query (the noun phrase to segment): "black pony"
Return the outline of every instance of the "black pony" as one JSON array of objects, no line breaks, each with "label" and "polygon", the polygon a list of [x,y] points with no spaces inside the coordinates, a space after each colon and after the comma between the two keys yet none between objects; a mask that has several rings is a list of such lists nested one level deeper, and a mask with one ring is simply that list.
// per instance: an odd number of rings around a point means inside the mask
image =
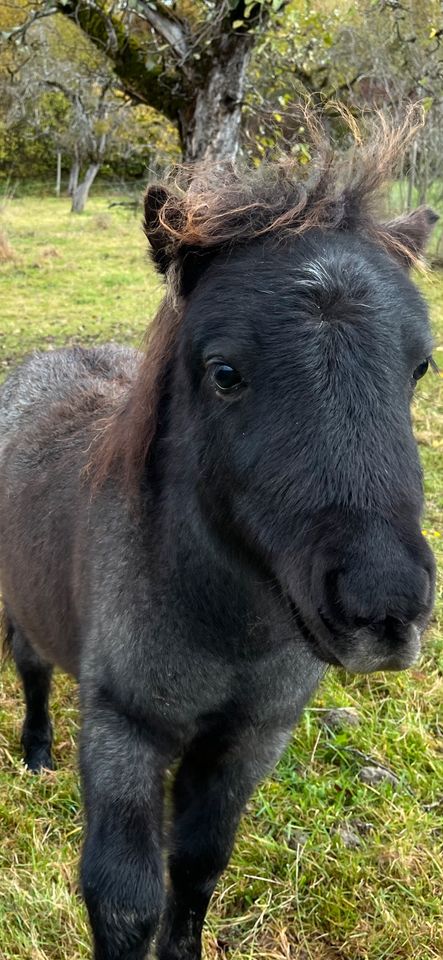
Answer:
[{"label": "black pony", "polygon": [[[274,767],[300,714],[330,663],[355,671],[407,668],[416,659],[433,600],[433,558],[421,534],[422,478],[409,412],[414,385],[426,370],[432,347],[425,304],[408,275],[408,266],[418,260],[436,216],[425,209],[384,225],[370,212],[370,201],[409,135],[405,128],[381,136],[344,163],[323,150],[303,182],[290,159],[255,173],[201,171],[186,194],[151,187],[145,200],[145,227],[156,263],[168,279],[166,298],[152,327],[146,355],[112,346],[35,354],[10,376],[0,394],[0,570],[8,633],[27,701],[23,740],[26,765],[33,771],[52,766],[48,697],[53,663],[74,674],[81,684],[81,770],[87,821],[81,875],[93,936],[95,960],[143,960],[155,938],[158,960],[199,960],[203,919],[218,877],[229,859],[240,814],[256,783]],[[162,824],[165,771],[178,759],[172,821],[167,838]],[[163,850],[170,851],[165,895]]]}]

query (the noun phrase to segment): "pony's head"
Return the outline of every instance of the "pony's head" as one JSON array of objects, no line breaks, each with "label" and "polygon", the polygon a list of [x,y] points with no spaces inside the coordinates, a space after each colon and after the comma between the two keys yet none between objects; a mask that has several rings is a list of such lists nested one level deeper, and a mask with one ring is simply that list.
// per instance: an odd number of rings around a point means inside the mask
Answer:
[{"label": "pony's head", "polygon": [[158,406],[167,391],[172,438],[181,434],[176,456],[182,456],[205,521],[224,545],[275,581],[290,603],[297,626],[322,659],[356,670],[401,669],[414,662],[433,601],[435,565],[419,527],[423,503],[421,472],[409,407],[417,382],[426,371],[432,349],[426,306],[410,276],[410,267],[419,261],[437,216],[425,208],[386,223],[373,213],[374,194],[391,170],[412,131],[410,123],[392,132],[383,126],[379,136],[343,159],[323,145],[316,126],[317,154],[307,178],[292,158],[256,171],[200,169],[185,193],[151,186],[145,197],[145,228],[158,269],[168,278],[168,295],[152,330],[151,341],[134,390],[116,416],[102,455],[105,468],[119,464],[127,483],[137,486],[156,434]]}]

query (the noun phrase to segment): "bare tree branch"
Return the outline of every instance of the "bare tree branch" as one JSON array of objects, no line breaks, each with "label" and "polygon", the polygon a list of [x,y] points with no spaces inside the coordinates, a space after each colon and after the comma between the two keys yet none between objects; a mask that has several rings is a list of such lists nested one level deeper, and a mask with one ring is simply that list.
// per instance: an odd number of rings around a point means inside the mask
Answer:
[{"label": "bare tree branch", "polygon": [[137,0],[133,7],[155,31],[161,37],[168,43],[171,50],[175,57],[182,63],[186,60],[188,53],[187,32],[183,24],[177,17],[173,17],[168,9],[161,3],[153,3],[148,0]]}]

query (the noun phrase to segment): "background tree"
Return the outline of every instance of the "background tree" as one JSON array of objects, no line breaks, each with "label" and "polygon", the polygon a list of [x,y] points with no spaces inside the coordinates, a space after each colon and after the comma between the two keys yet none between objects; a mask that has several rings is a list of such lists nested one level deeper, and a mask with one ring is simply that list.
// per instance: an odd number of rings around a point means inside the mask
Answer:
[{"label": "background tree", "polygon": [[442,177],[443,93],[443,20],[440,0],[404,0],[400,3],[382,0],[375,4],[366,1],[353,8],[346,25],[337,34],[334,54],[337,64],[350,66],[358,79],[349,94],[349,103],[354,110],[380,108],[394,116],[400,113],[406,101],[421,100],[428,114],[426,125],[410,148],[404,168],[408,184],[406,201],[409,209],[415,200],[413,187],[417,188],[419,202],[425,203],[429,185]]},{"label": "background tree", "polygon": [[[44,145],[31,138],[32,124],[24,122],[13,132],[26,149],[12,151],[11,133],[2,156],[44,156],[45,149],[72,158],[72,189],[81,164],[89,179],[95,169],[146,176],[146,166],[161,167],[161,156],[174,160],[181,152],[185,159],[227,159],[240,150],[258,160],[282,145],[298,153],[301,164],[310,158],[297,104],[308,97],[319,105],[329,99],[341,99],[355,115],[380,106],[396,116],[410,99],[422,99],[428,112],[428,125],[412,146],[403,171],[405,204],[427,199],[429,182],[433,181],[433,196],[441,180],[443,148],[443,32],[439,0],[357,0],[322,0],[321,6],[301,0],[125,0],[34,0],[9,0],[8,14],[0,13],[4,42],[0,60],[0,86],[3,54],[8,84],[32,68],[24,65],[32,47],[35,73],[50,62],[38,50],[38,41],[52,30],[57,39],[52,45],[53,68],[59,78],[72,74],[62,99],[45,98],[45,112],[51,111],[55,122],[45,126]],[[345,136],[338,113],[330,111],[327,118],[337,139]],[[0,124],[4,122],[6,97],[0,97]],[[99,75],[97,82],[90,82],[95,70]]]},{"label": "background tree", "polygon": [[57,172],[61,162],[70,169],[68,191],[73,196],[73,212],[80,212],[84,208],[90,188],[99,171],[108,163],[115,170],[123,169],[145,178],[149,167],[161,169],[166,161],[179,156],[178,147],[170,125],[163,124],[160,131],[159,116],[153,110],[136,104],[126,96],[117,82],[108,59],[91,45],[74,24],[58,16],[33,22],[26,31],[26,42],[16,47],[14,59],[10,57],[10,49],[3,50],[3,69],[0,73],[0,122],[3,128],[4,155],[13,157],[13,172],[23,173],[23,154],[36,175],[57,161]]},{"label": "background tree", "polygon": [[107,56],[124,92],[135,102],[151,106],[177,125],[184,158],[188,160],[234,157],[238,149],[246,72],[254,43],[269,22],[286,4],[286,0],[200,0],[167,3],[160,0],[129,0],[119,8],[105,0],[41,0],[28,13],[24,25],[10,31],[9,37],[26,35],[28,24],[58,11],[75,22],[96,47]]}]

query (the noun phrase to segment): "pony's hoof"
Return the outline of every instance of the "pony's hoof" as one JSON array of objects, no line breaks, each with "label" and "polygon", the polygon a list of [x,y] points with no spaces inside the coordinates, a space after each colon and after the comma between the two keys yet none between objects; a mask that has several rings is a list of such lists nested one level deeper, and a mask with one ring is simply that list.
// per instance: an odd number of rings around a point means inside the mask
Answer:
[{"label": "pony's hoof", "polygon": [[54,765],[50,751],[44,748],[40,748],[30,752],[25,755],[24,760],[25,766],[29,772],[36,774],[40,773],[46,770],[52,771],[54,769]]}]

